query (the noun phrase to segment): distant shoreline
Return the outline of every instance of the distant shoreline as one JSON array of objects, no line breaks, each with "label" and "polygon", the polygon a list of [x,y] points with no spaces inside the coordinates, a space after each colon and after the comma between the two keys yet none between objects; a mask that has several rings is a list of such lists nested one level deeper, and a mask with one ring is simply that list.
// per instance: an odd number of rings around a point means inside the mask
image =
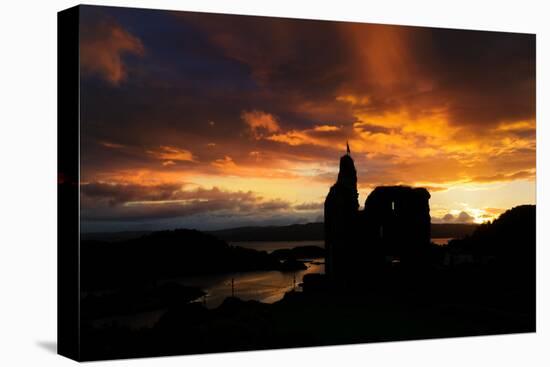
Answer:
[{"label": "distant shoreline", "polygon": [[[324,223],[320,222],[315,223],[297,224],[282,226],[257,226],[239,227],[210,231],[202,231],[228,242],[270,242],[293,241],[317,241],[324,240]],[[458,223],[431,223],[431,230],[432,233],[431,238],[455,238],[459,239],[471,234],[478,226],[478,224]],[[119,232],[99,232],[81,233],[81,240],[91,240],[109,242],[118,242],[138,238],[156,231],[121,231]]]}]

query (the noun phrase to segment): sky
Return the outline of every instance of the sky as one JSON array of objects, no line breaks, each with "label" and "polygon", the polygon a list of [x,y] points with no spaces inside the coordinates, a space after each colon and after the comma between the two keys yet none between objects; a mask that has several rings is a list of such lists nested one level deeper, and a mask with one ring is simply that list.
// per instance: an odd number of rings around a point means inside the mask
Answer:
[{"label": "sky", "polygon": [[193,228],[205,230],[251,225],[279,225],[323,221],[323,201],[337,176],[339,160],[349,143],[357,170],[360,207],[375,186],[405,184],[429,189],[432,222],[466,223],[490,221],[512,206],[535,203],[536,150],[535,91],[535,35],[525,34],[211,14],[84,6],[81,10],[80,43],[81,127],[81,226],[83,232]]}]

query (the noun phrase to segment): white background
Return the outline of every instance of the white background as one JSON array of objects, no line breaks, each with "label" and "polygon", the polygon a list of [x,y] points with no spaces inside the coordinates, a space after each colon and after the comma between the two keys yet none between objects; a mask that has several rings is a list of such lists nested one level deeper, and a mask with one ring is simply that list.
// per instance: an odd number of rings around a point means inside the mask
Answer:
[{"label": "white background", "polygon": [[[72,1],[15,1],[3,0],[0,27],[0,261],[0,366],[62,366],[76,363],[54,354],[56,339],[56,37],[56,11],[78,4]],[[387,343],[263,352],[255,352],[100,362],[100,366],[173,366],[185,364],[191,366],[275,366],[286,365],[331,366],[365,365],[386,366],[418,365],[429,366],[550,366],[550,357],[548,280],[550,261],[547,250],[549,218],[548,201],[548,150],[549,72],[550,64],[548,14],[543,1],[445,1],[403,0],[355,1],[341,0],[328,2],[287,0],[258,1],[250,0],[137,1],[91,1],[95,4],[112,5],[325,19],[537,33],[537,175],[538,231],[537,333],[533,334]]]}]

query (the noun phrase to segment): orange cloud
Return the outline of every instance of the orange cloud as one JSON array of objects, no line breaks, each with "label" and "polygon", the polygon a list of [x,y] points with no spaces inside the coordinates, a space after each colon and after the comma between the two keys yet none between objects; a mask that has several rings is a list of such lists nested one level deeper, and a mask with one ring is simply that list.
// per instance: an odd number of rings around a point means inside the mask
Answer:
[{"label": "orange cloud", "polygon": [[250,111],[244,111],[241,113],[241,117],[248,126],[251,132],[256,139],[259,139],[263,137],[264,133],[273,133],[279,131],[280,127],[278,123],[276,118],[271,114],[262,111],[256,110]]},{"label": "orange cloud", "polygon": [[314,126],[313,130],[319,132],[328,132],[337,131],[341,130],[341,127],[337,126],[327,125],[318,125]]},{"label": "orange cloud", "polygon": [[[176,147],[168,146],[160,146],[160,150],[150,150],[146,152],[160,160],[164,160],[163,165],[175,164],[174,160],[175,161],[191,161],[191,162],[195,160],[193,154],[189,150],[181,149]],[[172,163],[166,163],[170,161]]]},{"label": "orange cloud", "polygon": [[140,56],[144,54],[144,47],[140,39],[136,37],[111,20],[103,20],[95,24],[84,24],[81,26],[80,45],[80,65],[83,73],[96,75],[100,76],[113,85],[118,85],[127,78],[127,69],[123,61],[123,55],[128,54],[132,54]]},{"label": "orange cloud", "polygon": [[298,204],[294,206],[295,211],[296,210],[303,211],[318,211],[323,209],[324,207],[324,202],[305,202],[307,203]]},{"label": "orange cloud", "polygon": [[249,156],[254,157],[255,161],[257,162],[261,160],[261,153],[258,151],[250,151],[249,154]]},{"label": "orange cloud", "polygon": [[222,159],[218,159],[213,162],[212,161],[212,165],[224,171],[228,171],[233,173],[237,173],[237,166],[233,160],[230,156],[224,156],[224,158]]},{"label": "orange cloud", "polygon": [[333,148],[337,142],[342,143],[345,139],[346,133],[341,126],[327,125],[315,125],[313,128],[300,130],[294,129],[265,137],[265,139],[294,146],[305,145],[307,144]]},{"label": "orange cloud", "polygon": [[101,141],[100,144],[108,148],[112,148],[117,149],[124,148],[125,146],[125,145],[114,143],[106,141]]},{"label": "orange cloud", "polygon": [[479,176],[472,178],[471,182],[479,182],[483,183],[508,181],[528,179],[532,180],[536,177],[535,171],[528,170],[526,171],[521,171],[513,173],[507,174],[502,174],[502,173],[489,176]]},{"label": "orange cloud", "polygon": [[281,143],[285,143],[289,145],[294,146],[306,144],[311,144],[320,145],[321,142],[309,136],[307,132],[296,130],[292,130],[281,134],[275,134],[268,137],[266,139]]}]

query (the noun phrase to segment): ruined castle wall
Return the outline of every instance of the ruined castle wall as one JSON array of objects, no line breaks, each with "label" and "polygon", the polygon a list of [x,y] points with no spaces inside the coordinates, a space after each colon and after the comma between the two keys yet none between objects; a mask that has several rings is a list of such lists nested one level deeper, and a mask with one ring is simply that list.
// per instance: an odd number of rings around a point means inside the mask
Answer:
[{"label": "ruined castle wall", "polygon": [[385,247],[391,254],[403,257],[411,256],[421,248],[429,244],[431,235],[430,231],[431,225],[431,220],[429,212],[429,202],[430,194],[424,188],[413,188],[405,186],[389,186],[387,187],[377,187],[369,196],[366,201],[363,215],[364,225],[370,229],[370,236],[367,240]]}]

